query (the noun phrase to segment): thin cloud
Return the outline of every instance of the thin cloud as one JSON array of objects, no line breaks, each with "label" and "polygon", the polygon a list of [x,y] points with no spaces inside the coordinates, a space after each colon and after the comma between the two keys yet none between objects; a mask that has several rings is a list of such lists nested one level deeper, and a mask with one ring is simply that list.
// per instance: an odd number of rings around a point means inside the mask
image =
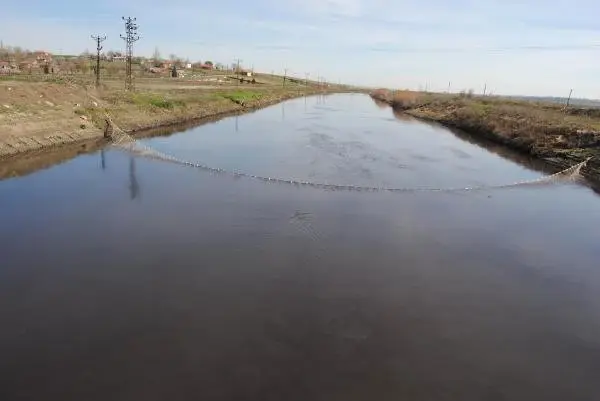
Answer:
[{"label": "thin cloud", "polygon": [[[281,71],[284,67],[360,84],[416,88],[428,81],[430,87],[446,87],[449,79],[464,87],[479,87],[485,81],[499,93],[563,94],[565,86],[574,86],[579,93],[594,97],[600,97],[600,79],[595,71],[600,43],[600,23],[596,20],[600,7],[596,0],[532,0],[519,2],[507,0],[319,0],[256,0],[250,3],[227,0],[199,4],[191,0],[173,0],[150,7],[142,0],[123,1],[111,0],[84,6],[74,6],[71,1],[57,0],[53,2],[12,2],[4,5],[0,20],[4,42],[29,48],[41,48],[78,54],[93,47],[88,35],[99,33],[108,35],[105,49],[123,49],[119,35],[123,29],[121,15],[138,16],[142,39],[136,43],[135,53],[150,56],[157,45],[164,54],[173,53],[196,60],[210,59],[228,64],[237,57],[266,70]],[[568,58],[569,63],[556,62]]]}]

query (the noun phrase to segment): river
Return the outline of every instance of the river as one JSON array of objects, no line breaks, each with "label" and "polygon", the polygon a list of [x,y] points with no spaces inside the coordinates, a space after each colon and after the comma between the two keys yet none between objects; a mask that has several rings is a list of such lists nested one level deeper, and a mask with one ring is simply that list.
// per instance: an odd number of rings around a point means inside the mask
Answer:
[{"label": "river", "polygon": [[599,399],[600,384],[600,198],[587,186],[572,182],[467,191],[413,191],[422,188],[436,189],[499,185],[542,177],[550,171],[502,150],[470,141],[441,127],[408,119],[362,95],[346,94],[295,99],[253,113],[142,141],[148,146],[175,157],[253,175],[341,185],[407,189],[399,193],[327,189],[254,180],[136,156],[115,148],[85,155],[23,177],[0,181],[0,400],[118,401],[123,400],[338,400],[585,401]]}]

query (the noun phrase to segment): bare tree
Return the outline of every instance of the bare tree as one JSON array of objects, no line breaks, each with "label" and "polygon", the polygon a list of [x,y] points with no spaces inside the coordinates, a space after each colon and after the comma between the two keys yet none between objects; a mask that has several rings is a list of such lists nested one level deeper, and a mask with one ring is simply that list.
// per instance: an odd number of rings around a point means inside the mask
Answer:
[{"label": "bare tree", "polygon": [[85,73],[89,72],[90,68],[89,61],[89,57],[79,57],[75,62],[75,69],[81,73]]},{"label": "bare tree", "polygon": [[153,52],[153,57],[154,65],[158,67],[161,61],[161,55],[159,51],[158,47],[155,47],[154,54]]},{"label": "bare tree", "polygon": [[13,52],[14,56],[17,61],[17,62],[21,61],[24,55],[24,52],[22,48],[17,46],[13,48]]}]

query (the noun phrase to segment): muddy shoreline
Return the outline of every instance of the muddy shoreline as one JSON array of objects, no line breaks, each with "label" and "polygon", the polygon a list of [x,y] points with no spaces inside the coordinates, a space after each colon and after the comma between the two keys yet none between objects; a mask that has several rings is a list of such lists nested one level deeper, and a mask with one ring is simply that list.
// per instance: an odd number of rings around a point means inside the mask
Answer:
[{"label": "muddy shoreline", "polygon": [[[582,175],[587,178],[595,189],[600,186],[600,149],[596,148],[538,148],[517,135],[510,137],[488,127],[495,125],[484,121],[475,123],[471,120],[463,119],[446,109],[447,104],[434,102],[426,103],[402,104],[376,94],[370,94],[375,101],[387,104],[396,112],[405,114],[419,120],[439,124],[447,128],[460,132],[476,141],[485,141],[497,144],[524,155],[541,161],[549,165],[557,172],[582,162],[590,157],[594,157],[582,170]],[[537,130],[544,131],[547,127],[537,126]]]},{"label": "muddy shoreline", "polygon": [[[23,176],[34,172],[69,160],[79,155],[97,151],[110,143],[108,139],[104,138],[102,130],[96,129],[74,134],[55,134],[43,138],[35,137],[22,137],[14,138],[9,142],[0,142],[0,179]],[[213,110],[206,110],[207,113],[193,114],[171,118],[167,115],[163,119],[124,130],[135,138],[143,138],[169,135],[196,126],[220,120],[227,117],[249,113],[292,99],[307,96],[326,95],[340,92],[338,91],[320,91],[300,91],[266,96],[260,99],[241,105],[232,101],[228,106]]]}]

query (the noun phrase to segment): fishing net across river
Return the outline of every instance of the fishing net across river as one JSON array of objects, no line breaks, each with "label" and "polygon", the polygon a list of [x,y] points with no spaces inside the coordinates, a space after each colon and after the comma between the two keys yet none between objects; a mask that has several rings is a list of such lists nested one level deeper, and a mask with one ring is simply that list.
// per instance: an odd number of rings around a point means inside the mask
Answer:
[{"label": "fishing net across river", "polygon": [[582,180],[581,170],[591,158],[554,174],[530,180],[519,181],[498,185],[484,185],[449,188],[421,187],[383,187],[356,185],[345,185],[323,182],[317,182],[276,177],[261,176],[242,171],[224,169],[189,160],[185,160],[159,151],[143,144],[113,124],[112,146],[139,156],[178,164],[199,169],[213,173],[222,174],[240,178],[252,179],[269,183],[284,184],[299,187],[309,187],[330,190],[360,191],[373,192],[395,192],[399,193],[422,192],[450,192],[473,191],[519,187],[523,186],[544,185]]}]

